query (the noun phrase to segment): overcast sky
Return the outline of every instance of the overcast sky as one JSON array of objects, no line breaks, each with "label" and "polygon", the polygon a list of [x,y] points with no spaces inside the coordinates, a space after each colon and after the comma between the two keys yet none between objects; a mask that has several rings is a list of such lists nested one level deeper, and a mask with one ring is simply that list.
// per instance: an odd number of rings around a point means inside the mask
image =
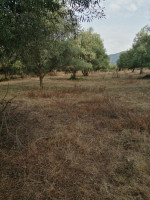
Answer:
[{"label": "overcast sky", "polygon": [[105,6],[105,11],[106,17],[102,19],[96,20],[98,19],[94,19],[91,23],[82,23],[82,27],[85,29],[92,27],[94,28],[94,32],[100,34],[102,40],[103,40],[106,51],[108,54],[117,53],[121,51],[124,51],[130,48],[131,48],[133,40],[136,34],[146,25],[150,24],[150,0],[105,0],[103,3],[104,8]]}]

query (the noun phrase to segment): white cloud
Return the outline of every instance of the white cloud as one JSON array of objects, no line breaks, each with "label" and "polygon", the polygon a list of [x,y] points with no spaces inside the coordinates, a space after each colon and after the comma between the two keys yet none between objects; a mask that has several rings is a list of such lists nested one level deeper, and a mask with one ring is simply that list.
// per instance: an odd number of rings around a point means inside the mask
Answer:
[{"label": "white cloud", "polygon": [[112,3],[111,0],[107,0],[108,8],[109,11],[114,12],[121,10],[125,10],[130,12],[134,12],[138,10],[137,9],[141,6],[142,3],[145,3],[143,2],[147,0],[137,0],[139,1],[135,0],[117,0]]},{"label": "white cloud", "polygon": [[134,12],[138,9],[138,5],[137,7],[133,2],[127,9],[129,11]]},{"label": "white cloud", "polygon": [[110,4],[109,9],[114,12],[115,12],[119,10],[120,10],[120,5],[116,4]]},{"label": "white cloud", "polygon": [[131,48],[134,36],[135,36],[135,34],[130,32],[129,29],[126,29],[122,27],[119,29],[118,30],[116,26],[108,26],[110,27],[106,27],[104,31],[100,31],[100,30],[97,32],[101,32],[101,37],[104,41],[104,45],[106,49],[108,54],[115,53],[117,53],[121,51],[126,50],[130,48]]}]

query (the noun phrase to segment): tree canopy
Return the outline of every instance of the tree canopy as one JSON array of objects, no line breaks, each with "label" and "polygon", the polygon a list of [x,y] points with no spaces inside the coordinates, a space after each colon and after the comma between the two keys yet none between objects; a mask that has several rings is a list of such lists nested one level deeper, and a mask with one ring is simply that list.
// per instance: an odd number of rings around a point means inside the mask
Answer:
[{"label": "tree canopy", "polygon": [[133,45],[131,49],[121,54],[119,59],[117,63],[118,67],[118,68],[123,69],[121,68],[126,68],[134,70],[136,68],[140,68],[140,73],[142,73],[143,68],[150,68],[150,36],[148,27],[145,27],[141,29],[141,30],[136,36],[133,42]]},{"label": "tree canopy", "polygon": [[[94,68],[98,69],[103,62],[105,53],[102,42],[99,37],[99,36],[89,31],[86,32],[82,31],[79,35],[79,21],[85,20],[90,21],[95,17],[100,18],[104,16],[104,11],[101,5],[101,1],[87,0],[88,1],[78,0],[12,0],[0,0],[0,54],[1,72],[5,73],[5,76],[14,72],[15,63],[19,63],[27,72],[36,74],[40,79],[40,84],[42,87],[42,80],[46,73],[57,67],[58,68],[64,66],[64,69],[70,69],[74,75],[79,69],[82,70]],[[66,52],[70,53],[61,61],[62,56],[66,54]],[[89,41],[94,38],[93,42]]]},{"label": "tree canopy", "polygon": [[106,55],[103,43],[99,35],[100,34],[94,33],[92,28],[90,28],[86,31],[82,31],[79,35],[77,39],[77,44],[80,46],[81,50],[81,55],[80,55],[82,59],[88,63],[91,63],[91,67],[89,68],[87,68],[87,67],[83,69],[83,74],[87,74],[89,70],[94,70],[94,71],[98,70],[102,70],[106,68],[108,68],[109,62],[108,56]]}]

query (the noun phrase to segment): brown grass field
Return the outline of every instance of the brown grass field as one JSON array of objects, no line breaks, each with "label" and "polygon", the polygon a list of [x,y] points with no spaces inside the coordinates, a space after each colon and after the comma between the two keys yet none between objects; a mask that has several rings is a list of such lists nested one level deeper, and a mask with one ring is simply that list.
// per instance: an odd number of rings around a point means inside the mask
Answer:
[{"label": "brown grass field", "polygon": [[[118,79],[115,73],[93,73],[88,77],[84,78],[79,74],[80,80],[74,81],[68,80],[69,75],[58,73],[57,76],[46,76],[44,80],[44,89],[39,91],[39,80],[35,77],[10,81],[8,87],[8,82],[4,82],[0,83],[0,101],[1,110],[7,100],[11,101],[0,117],[1,149],[0,154],[0,199],[3,200],[113,200],[150,200],[150,80],[139,79],[139,71],[134,73],[128,72],[121,72]],[[5,103],[3,98],[7,92]]]}]

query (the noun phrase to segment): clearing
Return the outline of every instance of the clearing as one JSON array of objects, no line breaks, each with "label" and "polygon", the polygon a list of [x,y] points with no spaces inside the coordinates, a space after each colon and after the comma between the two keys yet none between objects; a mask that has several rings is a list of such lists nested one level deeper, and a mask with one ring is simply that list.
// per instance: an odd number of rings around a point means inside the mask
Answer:
[{"label": "clearing", "polygon": [[1,100],[8,89],[8,93],[5,99],[8,100],[15,97],[7,107],[1,118],[1,154],[0,161],[1,165],[0,200],[56,200],[60,199],[65,200],[150,200],[150,109],[150,80],[138,79],[139,73],[137,70],[134,74],[130,72],[120,72],[120,78],[116,78],[116,73],[92,73],[90,76],[77,81],[68,80],[69,75],[60,73],[56,76],[47,76],[44,80],[44,89],[39,91],[39,80],[36,78],[30,78],[22,80],[16,80],[10,81],[9,86],[7,82],[0,82]]}]

